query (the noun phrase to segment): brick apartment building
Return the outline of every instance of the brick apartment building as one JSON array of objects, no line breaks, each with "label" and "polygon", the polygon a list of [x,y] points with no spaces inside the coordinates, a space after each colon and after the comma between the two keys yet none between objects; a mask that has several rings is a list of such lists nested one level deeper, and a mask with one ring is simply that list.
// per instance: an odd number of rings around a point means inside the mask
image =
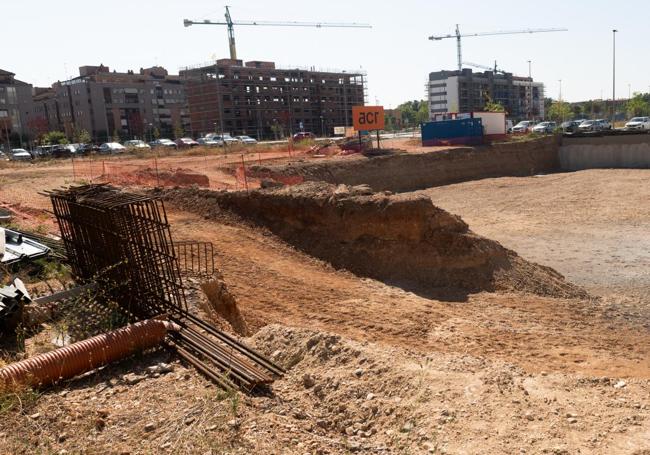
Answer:
[{"label": "brick apartment building", "polygon": [[104,142],[118,135],[122,140],[137,138],[150,140],[156,132],[162,137],[173,138],[175,130],[190,131],[189,120],[186,108],[185,89],[179,76],[171,75],[162,67],[143,68],[137,73],[130,71],[123,73],[112,71],[106,66],[84,66],[79,68],[79,76],[69,80],[55,83],[51,88],[36,88],[34,97],[35,103],[34,109],[37,122],[46,123],[47,129],[63,131],[72,139],[76,131],[85,130],[90,133],[95,142]]},{"label": "brick apartment building", "polygon": [[30,84],[15,79],[15,74],[5,70],[0,69],[0,143],[7,147],[9,143],[13,146],[17,146],[28,140],[30,134],[30,130],[29,126],[32,119],[33,111],[32,88]]},{"label": "brick apartment building", "polygon": [[278,69],[274,62],[251,61],[245,63],[241,60],[221,59],[212,64],[181,70],[180,75],[186,85],[188,106],[194,136],[211,132],[221,132],[236,135],[249,135],[259,139],[279,138],[302,130],[312,132],[318,135],[332,135],[335,126],[351,125],[351,106],[365,104],[365,74],[361,72],[329,72],[312,69]]},{"label": "brick apartment building", "polygon": [[461,71],[439,71],[430,73],[427,87],[430,117],[433,118],[436,114],[449,113],[464,113],[483,110],[488,98],[503,105],[510,118],[517,119],[525,119],[529,118],[544,119],[544,83],[534,82],[531,78],[514,76],[509,73],[500,74],[490,71],[475,73],[470,69],[465,68]]}]

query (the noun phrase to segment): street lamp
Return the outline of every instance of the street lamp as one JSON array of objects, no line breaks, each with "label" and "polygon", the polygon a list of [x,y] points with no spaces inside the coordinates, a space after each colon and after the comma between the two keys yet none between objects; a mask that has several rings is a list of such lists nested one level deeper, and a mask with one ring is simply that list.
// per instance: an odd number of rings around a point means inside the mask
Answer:
[{"label": "street lamp", "polygon": [[528,104],[528,120],[532,120],[533,118],[533,78],[531,68],[531,60],[528,60],[528,79],[530,79],[530,100]]},{"label": "street lamp", "polygon": [[612,128],[615,122],[616,108],[616,98],[615,94],[616,78],[616,33],[618,32],[617,28],[612,30],[613,36],[613,85],[612,108]]}]

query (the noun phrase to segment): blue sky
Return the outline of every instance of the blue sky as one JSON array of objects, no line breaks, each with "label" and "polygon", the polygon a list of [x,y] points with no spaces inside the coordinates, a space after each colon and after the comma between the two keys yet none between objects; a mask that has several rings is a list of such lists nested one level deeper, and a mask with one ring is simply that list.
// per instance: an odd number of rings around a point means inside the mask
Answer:
[{"label": "blue sky", "polygon": [[[240,27],[235,30],[239,57],[245,60],[271,60],[279,64],[347,69],[363,68],[368,74],[369,102],[393,107],[405,100],[424,98],[428,71],[456,68],[456,40],[428,41],[427,36],[451,33],[458,22],[463,32],[473,32],[554,27],[568,28],[569,32],[470,38],[463,40],[464,60],[491,66],[496,59],[499,67],[521,75],[528,75],[528,60],[532,60],[532,76],[546,84],[547,95],[557,98],[561,78],[563,98],[571,101],[612,96],[612,29],[617,27],[617,96],[627,97],[629,86],[632,91],[650,91],[650,59],[646,58],[650,15],[650,0],[615,2],[610,0],[532,1],[471,0],[445,1],[403,0],[399,2],[358,1],[228,0],[234,20],[250,19],[299,21],[364,22],[374,25],[372,29],[325,29],[260,27]],[[22,80],[41,86],[78,74],[78,66],[102,63],[121,71],[160,64],[175,74],[181,67],[228,56],[226,27],[199,26],[183,28],[182,18],[223,20],[224,3],[212,0],[115,0],[98,2],[91,0],[3,0],[0,28],[3,39],[0,68],[12,71]]]}]

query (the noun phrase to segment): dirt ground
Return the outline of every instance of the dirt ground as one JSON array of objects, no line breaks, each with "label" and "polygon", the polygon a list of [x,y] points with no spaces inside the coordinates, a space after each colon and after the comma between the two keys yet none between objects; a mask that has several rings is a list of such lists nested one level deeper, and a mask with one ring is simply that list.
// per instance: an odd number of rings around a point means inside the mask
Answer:
[{"label": "dirt ground", "polygon": [[461,216],[477,233],[496,240],[528,259],[553,267],[573,282],[586,286],[596,294],[611,293],[633,294],[647,297],[650,293],[650,187],[650,173],[646,170],[590,170],[585,171],[518,178],[488,179],[429,189],[423,192],[432,198],[434,204]]},{"label": "dirt ground", "polygon": [[[647,171],[607,170],[524,178],[491,179],[426,190],[434,204],[461,216],[475,232],[498,241],[525,258],[552,267],[593,293],[593,299],[559,299],[519,293],[475,293],[462,302],[439,301],[341,270],[294,249],[264,229],[231,220],[223,222],[168,207],[175,239],[208,240],[215,244],[219,268],[253,336],[246,340],[287,368],[287,375],[274,383],[271,396],[226,395],[192,370],[165,354],[155,352],[105,368],[98,373],[55,387],[0,415],[0,453],[232,453],[315,454],[364,453],[457,453],[650,454],[650,285],[649,188]],[[65,178],[55,168],[32,174],[30,188],[41,188]],[[189,299],[202,299],[198,285],[190,284]],[[170,361],[173,371],[157,374],[155,366]]]}]

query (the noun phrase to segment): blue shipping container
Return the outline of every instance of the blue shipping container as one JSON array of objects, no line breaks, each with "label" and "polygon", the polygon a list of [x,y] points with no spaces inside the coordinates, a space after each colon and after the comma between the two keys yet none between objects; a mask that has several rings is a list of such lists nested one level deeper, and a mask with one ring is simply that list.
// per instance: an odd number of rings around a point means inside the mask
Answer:
[{"label": "blue shipping container", "polygon": [[422,141],[423,146],[450,145],[462,144],[465,145],[478,145],[483,143],[483,131],[482,120],[479,118],[468,118],[470,119],[448,120],[433,122],[428,122],[421,125]]}]

